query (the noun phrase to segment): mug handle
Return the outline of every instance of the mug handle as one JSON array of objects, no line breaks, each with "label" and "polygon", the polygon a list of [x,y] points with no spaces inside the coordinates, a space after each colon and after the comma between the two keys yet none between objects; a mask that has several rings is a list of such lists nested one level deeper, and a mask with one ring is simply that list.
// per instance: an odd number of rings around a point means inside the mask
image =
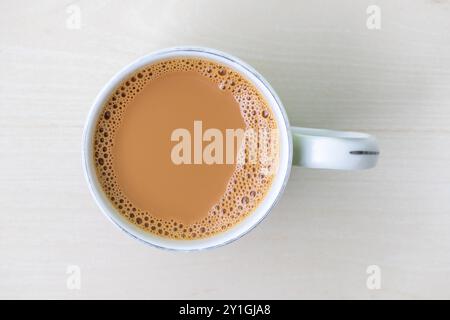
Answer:
[{"label": "mug handle", "polygon": [[364,133],[328,130],[297,127],[291,127],[291,131],[293,139],[293,165],[311,168],[315,168],[345,170],[359,170],[373,168],[376,164],[378,159],[379,151],[378,145],[375,137]]}]

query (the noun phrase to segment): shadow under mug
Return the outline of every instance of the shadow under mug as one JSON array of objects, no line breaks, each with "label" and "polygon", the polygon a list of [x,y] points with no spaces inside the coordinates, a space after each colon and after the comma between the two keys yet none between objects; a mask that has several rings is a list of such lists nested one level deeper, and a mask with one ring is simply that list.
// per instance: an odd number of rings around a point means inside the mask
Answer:
[{"label": "shadow under mug", "polygon": [[[195,47],[178,47],[166,49],[146,55],[127,66],[115,75],[103,88],[96,98],[90,110],[83,134],[82,157],[84,172],[91,192],[97,204],[105,215],[117,226],[131,236],[146,243],[160,248],[176,250],[197,250],[216,247],[232,242],[250,231],[265,218],[280,198],[287,183],[292,165],[314,168],[349,170],[357,170],[366,169],[376,166],[379,151],[376,139],[372,136],[363,133],[304,128],[290,126],[286,113],[281,101],[269,83],[253,68],[241,60],[229,54],[212,49]],[[271,186],[267,194],[255,210],[240,222],[226,231],[207,238],[191,240],[179,240],[160,237],[145,231],[127,221],[114,207],[106,196],[97,178],[92,146],[97,120],[104,104],[116,87],[128,76],[144,66],[163,60],[182,57],[188,57],[209,60],[222,64],[238,72],[250,81],[260,92],[269,104],[276,119],[279,132],[280,159],[278,168]]]}]

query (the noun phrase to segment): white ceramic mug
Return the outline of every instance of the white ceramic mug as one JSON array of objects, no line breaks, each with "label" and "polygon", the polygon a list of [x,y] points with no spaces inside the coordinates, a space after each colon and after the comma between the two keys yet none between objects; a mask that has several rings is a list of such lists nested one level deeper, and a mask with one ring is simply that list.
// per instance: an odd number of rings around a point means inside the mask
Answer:
[{"label": "white ceramic mug", "polygon": [[[106,216],[118,227],[133,237],[151,245],[161,248],[179,250],[196,250],[220,246],[231,242],[239,238],[251,230],[265,218],[280,198],[287,183],[292,165],[297,165],[312,168],[355,170],[366,169],[375,166],[379,151],[375,138],[367,134],[295,127],[290,126],[285,110],[278,96],[266,80],[253,68],[241,60],[228,54],[207,48],[189,47],[167,49],[146,55],[127,66],[114,76],[104,87],[96,98],[88,116],[84,132],[82,151],[84,172],[91,192],[96,202]],[[266,196],[253,213],[227,231],[203,239],[189,240],[177,240],[164,238],[145,231],[130,223],[120,214],[116,210],[105,195],[97,178],[94,160],[92,143],[97,120],[103,105],[115,88],[129,75],[146,65],[152,64],[158,61],[178,57],[195,57],[217,62],[235,70],[252,82],[259,90],[269,104],[276,118],[279,131],[280,153],[279,165],[273,182]]]}]

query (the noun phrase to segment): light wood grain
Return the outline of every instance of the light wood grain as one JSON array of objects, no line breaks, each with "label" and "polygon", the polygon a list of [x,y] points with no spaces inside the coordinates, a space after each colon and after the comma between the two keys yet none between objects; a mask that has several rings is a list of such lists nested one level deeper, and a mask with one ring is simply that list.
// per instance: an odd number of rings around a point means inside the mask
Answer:
[{"label": "light wood grain", "polygon": [[[117,1],[56,1],[1,1],[0,9],[0,298],[351,298],[368,299],[391,298],[450,298],[450,5],[448,1],[331,1],[134,1],[129,4]],[[294,169],[284,197],[268,219],[246,237],[228,246],[215,250],[189,254],[160,251],[138,243],[119,231],[105,219],[93,202],[83,177],[80,155],[82,129],[90,104],[101,87],[116,71],[136,58],[157,49],[184,44],[208,46],[232,53],[253,65],[272,83],[284,102],[293,125],[364,131],[377,135],[382,152],[378,168],[357,173]],[[366,29],[366,7],[371,4],[380,5],[382,15],[381,30]],[[382,272],[382,290],[367,290],[366,267],[378,264]],[[79,265],[82,273],[82,290],[67,290],[67,265]],[[68,4],[75,4],[81,9],[82,29],[70,30],[66,26]]]}]

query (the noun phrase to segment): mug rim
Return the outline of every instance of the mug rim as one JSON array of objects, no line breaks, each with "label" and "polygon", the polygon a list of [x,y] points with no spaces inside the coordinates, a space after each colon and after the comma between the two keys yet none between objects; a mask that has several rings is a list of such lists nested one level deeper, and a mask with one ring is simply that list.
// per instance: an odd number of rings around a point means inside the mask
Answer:
[{"label": "mug rim", "polygon": [[[266,218],[278,202],[284,192],[290,173],[292,165],[293,145],[289,121],[281,100],[266,79],[247,63],[232,55],[211,48],[188,46],[181,46],[162,49],[142,56],[124,67],[112,76],[102,88],[92,103],[83,131],[82,150],[82,162],[84,174],[89,187],[90,192],[98,206],[106,217],[117,227],[130,236],[148,245],[162,249],[178,251],[194,251],[214,248],[226,245],[239,239],[250,232]],[[99,182],[95,170],[92,155],[92,141],[98,117],[104,103],[116,87],[128,76],[140,68],[166,58],[170,59],[172,54],[208,59],[220,63],[224,63],[233,68],[254,85],[260,91],[265,88],[266,92],[261,92],[267,101],[267,93],[272,100],[267,102],[274,113],[279,112],[280,116],[276,115],[277,123],[281,117],[284,130],[278,125],[280,134],[287,144],[287,151],[285,159],[285,163],[281,163],[282,154],[280,150],[280,162],[278,170],[284,165],[283,176],[279,183],[278,190],[259,218],[241,231],[233,232],[237,234],[214,244],[213,239],[227,234],[250,217],[258,210],[267,199],[270,191],[275,187],[273,181],[268,192],[263,199],[251,213],[228,230],[206,238],[191,240],[178,240],[159,237],[139,228],[120,215],[105,194]],[[162,245],[149,240],[149,236],[155,239],[161,238],[163,242],[176,244],[191,243],[201,240],[201,245],[194,246]],[[280,172],[277,172],[275,177],[279,179]],[[240,72],[242,68],[246,72]],[[284,146],[280,142],[280,148]]]}]

